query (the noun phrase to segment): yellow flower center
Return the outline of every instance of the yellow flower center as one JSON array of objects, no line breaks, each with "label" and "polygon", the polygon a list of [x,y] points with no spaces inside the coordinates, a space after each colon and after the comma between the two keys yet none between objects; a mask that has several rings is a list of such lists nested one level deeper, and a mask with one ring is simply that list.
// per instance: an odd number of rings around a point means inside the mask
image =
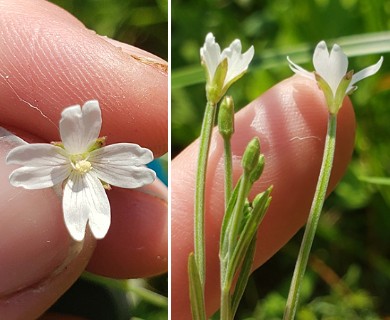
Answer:
[{"label": "yellow flower center", "polygon": [[92,166],[90,162],[86,160],[81,160],[79,161],[78,161],[73,165],[74,169],[82,174],[84,174],[88,172],[92,169]]}]

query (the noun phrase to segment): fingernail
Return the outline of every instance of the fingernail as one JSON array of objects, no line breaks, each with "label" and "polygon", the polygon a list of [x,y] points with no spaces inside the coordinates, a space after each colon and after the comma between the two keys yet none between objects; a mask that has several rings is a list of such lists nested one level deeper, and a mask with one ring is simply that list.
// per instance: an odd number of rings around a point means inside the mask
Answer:
[{"label": "fingernail", "polygon": [[167,74],[168,69],[168,65],[166,61],[161,58],[141,49],[109,38],[106,36],[99,36],[104,40],[114,46],[121,49],[125,53],[129,55],[133,58],[143,63],[157,68]]}]

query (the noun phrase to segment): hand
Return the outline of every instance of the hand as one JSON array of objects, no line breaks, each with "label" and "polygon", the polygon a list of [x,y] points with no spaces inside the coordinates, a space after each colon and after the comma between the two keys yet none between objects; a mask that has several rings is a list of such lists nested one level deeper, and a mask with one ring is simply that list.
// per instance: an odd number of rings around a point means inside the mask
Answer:
[{"label": "hand", "polygon": [[[271,205],[260,228],[254,268],[258,267],[266,261],[288,241],[306,221],[320,169],[327,124],[327,111],[323,94],[313,81],[295,76],[280,83],[272,88],[237,114],[232,145],[236,181],[239,175],[240,161],[238,157],[242,155],[247,143],[255,136],[259,136],[262,151],[265,155],[265,170],[254,190],[258,193],[273,184]],[[172,162],[172,236],[171,240],[172,248],[172,320],[191,320],[189,301],[187,268],[188,256],[193,249],[193,203],[198,142],[194,142]],[[219,307],[219,263],[218,256],[219,236],[224,204],[223,172],[223,142],[218,133],[214,132],[209,160],[206,188],[206,241],[207,259],[206,282],[206,304],[208,316],[213,314]],[[355,123],[353,110],[350,101],[346,99],[338,117],[337,142],[334,166],[330,183],[329,193],[341,178],[351,157],[353,148]]]},{"label": "hand", "polygon": [[[0,125],[17,134],[28,142],[50,142],[59,140],[58,123],[63,108],[92,99],[98,99],[102,108],[103,126],[101,134],[107,136],[108,143],[133,142],[152,150],[156,158],[167,151],[167,67],[166,62],[142,50],[99,36],[88,30],[75,18],[63,10],[48,2],[40,0],[0,0]],[[32,191],[11,187],[7,177],[14,167],[5,165],[5,156],[15,145],[9,137],[0,137],[0,274],[0,313],[2,318],[9,319],[19,318],[32,319],[43,313],[78,277],[85,269],[105,276],[122,278],[150,276],[167,271],[167,203],[166,190],[159,181],[146,188],[134,190],[115,188],[108,192],[112,213],[112,222],[107,238],[97,242],[88,233],[83,243],[76,243],[70,239],[64,224],[60,200],[51,188]]]}]

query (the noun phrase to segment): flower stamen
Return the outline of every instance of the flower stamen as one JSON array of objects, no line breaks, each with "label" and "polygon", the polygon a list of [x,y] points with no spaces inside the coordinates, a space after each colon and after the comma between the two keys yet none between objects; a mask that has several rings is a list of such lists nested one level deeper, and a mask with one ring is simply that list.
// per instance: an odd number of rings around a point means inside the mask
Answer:
[{"label": "flower stamen", "polygon": [[90,162],[86,160],[80,160],[74,164],[72,163],[73,168],[77,171],[82,174],[84,174],[88,172],[92,169],[92,166]]}]

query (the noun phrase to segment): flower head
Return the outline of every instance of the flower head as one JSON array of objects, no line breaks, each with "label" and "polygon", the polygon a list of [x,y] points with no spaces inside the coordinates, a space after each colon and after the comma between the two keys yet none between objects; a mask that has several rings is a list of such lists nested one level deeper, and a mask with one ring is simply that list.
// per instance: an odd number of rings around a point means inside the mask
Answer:
[{"label": "flower head", "polygon": [[241,41],[237,39],[232,42],[228,48],[226,48],[221,52],[219,44],[215,42],[215,38],[212,33],[208,33],[203,46],[200,50],[201,60],[206,70],[207,76],[207,90],[209,101],[217,103],[233,82],[239,79],[246,71],[254,55],[254,49],[252,45],[245,53],[241,53],[242,48]]},{"label": "flower head", "polygon": [[295,73],[311,79],[316,80],[319,86],[324,92],[331,113],[337,113],[341,106],[345,95],[351,94],[353,92],[357,89],[356,83],[361,80],[374,74],[380,69],[384,58],[382,56],[377,63],[358,72],[355,75],[353,71],[348,71],[348,58],[342,50],[340,46],[336,44],[333,46],[330,53],[329,52],[325,41],[320,41],[316,47],[313,56],[313,64],[315,69],[314,73],[307,71],[291,61],[289,57],[287,57],[290,67]]},{"label": "flower head", "polygon": [[11,185],[28,189],[38,189],[52,187],[59,184],[63,184],[63,200],[62,200],[65,223],[72,237],[78,241],[83,240],[87,221],[95,238],[100,239],[106,235],[110,225],[110,206],[105,190],[110,184],[125,188],[137,188],[153,182],[155,178],[155,172],[143,166],[153,160],[153,155],[151,151],[136,144],[122,143],[104,146],[104,138],[98,138],[102,123],[101,112],[98,101],[87,101],[82,108],[78,105],[71,106],[63,110],[61,119],[59,124],[62,143],[45,144],[41,143],[18,146],[9,152],[6,159],[7,164],[17,164],[22,166],[12,172],[9,178]]}]

